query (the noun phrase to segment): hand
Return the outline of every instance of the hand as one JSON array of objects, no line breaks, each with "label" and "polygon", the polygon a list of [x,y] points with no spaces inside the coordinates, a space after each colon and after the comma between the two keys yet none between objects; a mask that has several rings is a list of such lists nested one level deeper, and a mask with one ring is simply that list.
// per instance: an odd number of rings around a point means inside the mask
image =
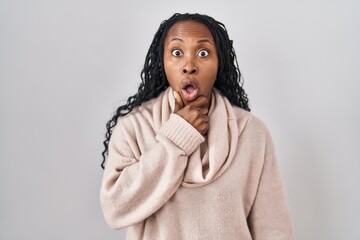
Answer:
[{"label": "hand", "polygon": [[208,117],[208,100],[206,97],[202,96],[197,97],[194,101],[191,102],[186,105],[184,104],[180,95],[177,91],[174,91],[175,104],[175,108],[174,113],[177,114],[183,118],[188,122],[195,128],[204,136],[207,132],[209,128]]}]

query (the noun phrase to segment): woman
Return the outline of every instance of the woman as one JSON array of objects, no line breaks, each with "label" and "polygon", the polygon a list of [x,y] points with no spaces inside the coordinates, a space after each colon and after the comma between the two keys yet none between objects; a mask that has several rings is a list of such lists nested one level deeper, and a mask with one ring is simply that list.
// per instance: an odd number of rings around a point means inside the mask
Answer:
[{"label": "woman", "polygon": [[206,15],[192,14],[176,14],[161,24],[150,47],[141,76],[143,80],[136,94],[128,99],[127,104],[118,108],[115,115],[107,124],[107,131],[103,156],[108,153],[101,189],[100,199],[106,221],[113,229],[128,227],[126,239],[292,239],[292,230],[287,204],[271,137],[265,125],[249,111],[247,95],[242,87],[234,49],[223,24]]}]

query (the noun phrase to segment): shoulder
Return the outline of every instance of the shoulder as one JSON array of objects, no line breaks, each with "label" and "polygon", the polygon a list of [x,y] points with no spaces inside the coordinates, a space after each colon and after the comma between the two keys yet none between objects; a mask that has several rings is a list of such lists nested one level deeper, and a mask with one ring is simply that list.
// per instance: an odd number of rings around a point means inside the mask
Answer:
[{"label": "shoulder", "polygon": [[233,105],[232,106],[235,118],[236,119],[239,132],[239,135],[244,134],[248,134],[260,136],[267,138],[270,133],[268,128],[264,122],[257,116],[256,115],[237,106]]},{"label": "shoulder", "polygon": [[123,128],[131,130],[131,129],[138,128],[145,125],[153,124],[154,120],[159,116],[154,116],[160,114],[161,114],[160,107],[165,94],[167,94],[167,91],[163,91],[156,97],[147,101],[142,102],[141,105],[134,107],[131,112],[130,112],[124,116],[122,116],[118,117],[116,126],[122,124]]}]

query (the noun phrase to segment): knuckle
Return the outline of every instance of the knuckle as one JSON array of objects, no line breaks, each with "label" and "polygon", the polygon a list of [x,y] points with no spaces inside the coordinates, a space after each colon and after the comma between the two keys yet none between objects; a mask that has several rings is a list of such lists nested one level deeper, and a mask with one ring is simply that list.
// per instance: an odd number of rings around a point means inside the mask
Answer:
[{"label": "knuckle", "polygon": [[197,126],[201,125],[201,119],[198,119],[196,116],[194,120],[194,121]]},{"label": "knuckle", "polygon": [[202,123],[199,127],[199,128],[201,131],[205,131],[207,128],[207,126],[203,124]]},{"label": "knuckle", "polygon": [[194,111],[197,115],[201,115],[202,113],[203,112],[199,109],[194,109]]}]

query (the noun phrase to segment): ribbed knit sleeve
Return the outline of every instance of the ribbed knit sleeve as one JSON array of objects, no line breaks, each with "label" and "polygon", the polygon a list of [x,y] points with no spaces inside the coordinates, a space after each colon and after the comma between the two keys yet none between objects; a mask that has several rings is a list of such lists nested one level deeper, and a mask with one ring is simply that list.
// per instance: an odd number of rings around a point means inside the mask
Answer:
[{"label": "ribbed knit sleeve", "polygon": [[169,120],[163,126],[160,131],[160,133],[167,137],[171,140],[182,149],[185,151],[186,155],[191,155],[192,152],[204,141],[204,137],[190,124],[184,119],[178,115],[172,113]]},{"label": "ribbed knit sleeve", "polygon": [[200,133],[187,122],[176,114],[172,114],[169,120],[165,122],[155,137],[155,143],[139,154],[139,143],[140,139],[153,138],[152,132],[142,131],[140,136],[134,129],[130,121],[123,121],[119,120],[113,131],[109,144],[109,154],[104,172],[100,194],[100,200],[104,216],[109,226],[116,229],[125,227],[142,221],[151,215],[164,205],[180,186],[187,163],[188,157],[200,144],[204,140]]}]

